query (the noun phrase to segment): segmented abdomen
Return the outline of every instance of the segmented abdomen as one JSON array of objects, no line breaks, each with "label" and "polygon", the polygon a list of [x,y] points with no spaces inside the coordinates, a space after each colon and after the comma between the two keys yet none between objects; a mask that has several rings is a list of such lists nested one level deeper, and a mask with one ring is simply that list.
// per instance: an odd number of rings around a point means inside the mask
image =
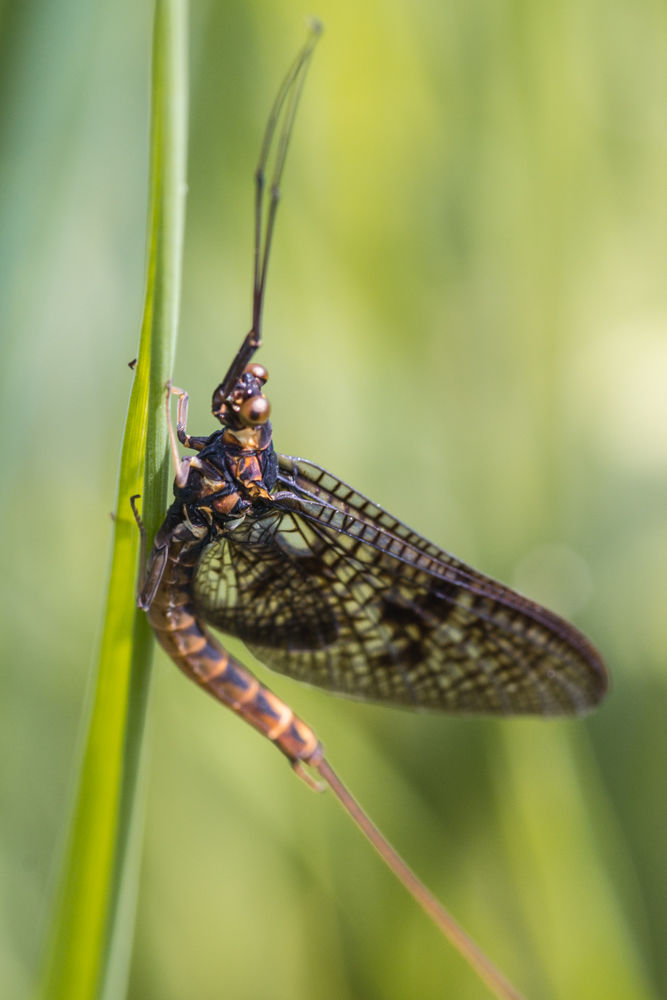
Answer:
[{"label": "segmented abdomen", "polygon": [[290,760],[317,763],[323,755],[319,741],[309,726],[296,716],[287,705],[254,677],[248,670],[226,651],[198,619],[191,595],[191,585],[200,554],[199,543],[171,540],[162,579],[147,611],[148,619],[160,644],[180,669],[212,695],[237,713],[271,740]]}]

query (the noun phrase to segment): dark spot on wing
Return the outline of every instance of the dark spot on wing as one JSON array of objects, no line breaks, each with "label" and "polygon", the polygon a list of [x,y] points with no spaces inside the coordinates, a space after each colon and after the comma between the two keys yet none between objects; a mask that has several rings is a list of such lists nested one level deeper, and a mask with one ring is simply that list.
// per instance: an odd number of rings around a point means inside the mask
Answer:
[{"label": "dark spot on wing", "polygon": [[405,649],[401,651],[400,659],[402,664],[409,667],[415,667],[423,661],[426,655],[426,651],[422,643],[417,640],[411,640],[407,645]]},{"label": "dark spot on wing", "polygon": [[393,624],[402,629],[415,625],[421,631],[428,630],[446,621],[456,605],[456,599],[461,591],[459,587],[446,581],[438,581],[437,585],[426,591],[416,592],[408,599],[395,592],[388,592],[380,596],[380,618],[383,623]]},{"label": "dark spot on wing", "polygon": [[419,605],[427,615],[431,615],[440,622],[446,621],[456,604],[461,588],[457,585],[441,579],[429,591],[419,598]]},{"label": "dark spot on wing", "polygon": [[402,629],[412,625],[422,628],[424,623],[424,617],[420,609],[416,606],[416,602],[408,602],[402,599],[398,595],[388,592],[379,596],[380,618],[383,623],[393,624]]}]

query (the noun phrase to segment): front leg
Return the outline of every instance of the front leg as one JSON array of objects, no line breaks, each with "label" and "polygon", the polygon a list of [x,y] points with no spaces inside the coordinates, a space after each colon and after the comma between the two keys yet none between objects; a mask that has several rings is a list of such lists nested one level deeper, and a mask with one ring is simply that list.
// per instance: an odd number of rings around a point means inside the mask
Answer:
[{"label": "front leg", "polygon": [[[183,488],[187,483],[192,460],[190,457],[181,457],[176,439],[176,433],[179,440],[184,446],[198,451],[202,449],[207,439],[200,437],[190,437],[186,432],[189,396],[185,391],[172,385],[170,379],[166,386],[166,402],[167,424],[171,452],[175,473],[175,481],[178,487]],[[170,408],[171,394],[176,394],[178,398],[177,413],[177,426],[175,435],[171,419]]]},{"label": "front leg", "polygon": [[171,393],[178,395],[176,433],[181,444],[188,448],[199,451],[203,448],[207,440],[207,437],[192,437],[188,435],[186,431],[189,402],[189,396],[187,392],[168,383],[169,387]]},{"label": "front leg", "polygon": [[177,425],[176,429],[179,440],[184,446],[198,451],[202,450],[209,439],[205,436],[198,436],[194,437],[187,434],[186,430],[189,402],[189,396],[187,392],[176,387],[171,386],[171,392],[179,396],[177,407]]}]

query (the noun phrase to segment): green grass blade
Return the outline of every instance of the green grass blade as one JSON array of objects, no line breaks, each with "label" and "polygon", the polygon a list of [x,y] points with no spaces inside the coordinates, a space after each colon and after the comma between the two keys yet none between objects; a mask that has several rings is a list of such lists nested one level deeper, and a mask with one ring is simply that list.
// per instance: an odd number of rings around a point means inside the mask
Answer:
[{"label": "green grass blade", "polygon": [[[171,372],[179,307],[184,215],[186,144],[186,0],[157,0],[154,20],[150,180],[146,295],[137,368],[123,438],[106,610],[73,814],[53,917],[49,932],[41,995],[49,1000],[89,1000],[102,994],[118,997],[123,994],[132,935],[137,866],[131,859],[137,811],[135,804],[153,640],[143,614],[136,610],[135,593],[139,535],[130,510],[129,496],[144,492],[143,516],[150,536],[164,510],[168,471],[164,409],[164,385]],[[130,884],[128,869],[134,869],[134,884]]]}]

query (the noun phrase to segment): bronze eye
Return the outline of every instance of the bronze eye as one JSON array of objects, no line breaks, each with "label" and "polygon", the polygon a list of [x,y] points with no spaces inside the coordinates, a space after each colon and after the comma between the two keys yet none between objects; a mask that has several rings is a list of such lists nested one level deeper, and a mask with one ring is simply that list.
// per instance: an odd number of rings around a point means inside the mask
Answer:
[{"label": "bronze eye", "polygon": [[247,426],[253,426],[265,423],[268,419],[270,414],[270,406],[269,401],[262,395],[248,398],[241,405],[239,411],[239,416],[242,422]]},{"label": "bronze eye", "polygon": [[245,367],[245,372],[250,374],[259,379],[264,384],[268,379],[268,372],[264,366],[256,363],[250,363]]}]

